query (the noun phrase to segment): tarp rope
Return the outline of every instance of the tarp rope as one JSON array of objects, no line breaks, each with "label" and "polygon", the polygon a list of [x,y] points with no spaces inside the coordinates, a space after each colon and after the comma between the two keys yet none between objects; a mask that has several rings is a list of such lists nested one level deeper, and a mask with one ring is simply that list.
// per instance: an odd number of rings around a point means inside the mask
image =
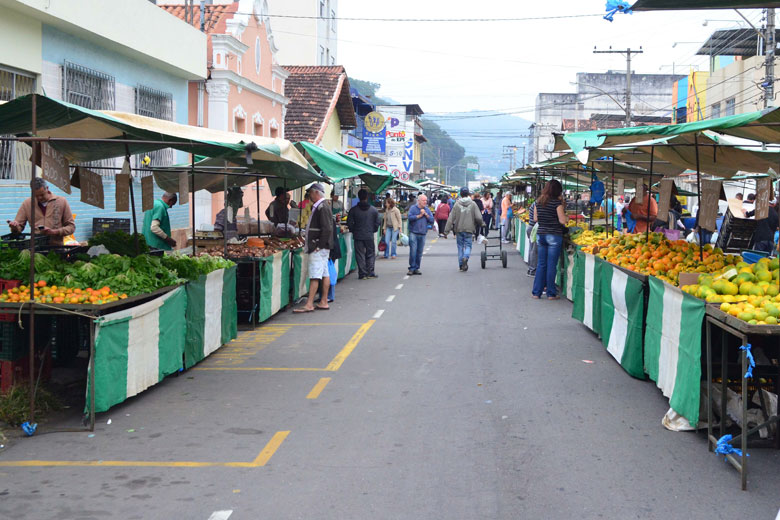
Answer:
[{"label": "tarp rope", "polygon": [[752,346],[748,343],[747,345],[739,347],[740,350],[745,350],[747,358],[749,362],[749,366],[747,371],[744,376],[745,379],[751,379],[753,376],[752,372],[754,367],[756,366],[753,355],[751,350]]},{"label": "tarp rope", "polygon": [[624,14],[632,14],[631,10],[630,5],[627,1],[623,0],[607,0],[606,4],[606,8],[607,14],[603,18],[608,21],[612,22],[614,16],[617,12],[621,12]]}]

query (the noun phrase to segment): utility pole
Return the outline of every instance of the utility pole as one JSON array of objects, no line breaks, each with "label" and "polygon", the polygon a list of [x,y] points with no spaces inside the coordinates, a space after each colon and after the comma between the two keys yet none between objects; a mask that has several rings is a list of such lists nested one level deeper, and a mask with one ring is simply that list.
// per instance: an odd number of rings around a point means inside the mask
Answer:
[{"label": "utility pole", "polygon": [[764,108],[768,107],[774,100],[774,79],[775,41],[775,8],[767,8],[767,19],[765,37],[765,81]]},{"label": "utility pole", "polygon": [[632,54],[639,54],[643,53],[642,47],[641,45],[639,50],[633,50],[630,48],[623,50],[612,50],[612,49],[601,51],[594,49],[593,53],[596,54],[600,53],[611,54],[625,54],[627,62],[626,79],[626,100],[625,105],[626,119],[625,126],[628,127],[631,125],[631,62]]}]

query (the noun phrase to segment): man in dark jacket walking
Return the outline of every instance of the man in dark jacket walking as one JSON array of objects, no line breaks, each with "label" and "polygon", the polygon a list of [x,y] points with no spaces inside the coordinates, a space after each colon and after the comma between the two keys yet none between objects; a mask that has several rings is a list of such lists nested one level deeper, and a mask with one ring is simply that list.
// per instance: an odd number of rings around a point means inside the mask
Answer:
[{"label": "man in dark jacket walking", "polygon": [[368,279],[377,278],[375,271],[375,261],[376,257],[375,244],[375,237],[380,225],[379,211],[368,202],[368,191],[362,188],[358,193],[359,203],[349,211],[347,219],[347,226],[353,234],[359,279]]}]

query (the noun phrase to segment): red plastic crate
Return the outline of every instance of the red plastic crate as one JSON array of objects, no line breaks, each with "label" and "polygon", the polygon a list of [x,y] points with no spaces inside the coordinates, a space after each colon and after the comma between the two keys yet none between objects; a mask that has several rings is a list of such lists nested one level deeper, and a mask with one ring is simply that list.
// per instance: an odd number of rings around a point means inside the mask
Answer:
[{"label": "red plastic crate", "polygon": [[20,280],[10,280],[0,279],[0,293],[8,289],[12,289],[13,288],[18,287],[22,284]]},{"label": "red plastic crate", "polygon": [[[0,393],[6,393],[14,384],[18,384],[29,380],[29,355],[14,361],[0,361]],[[36,378],[38,369],[42,370],[41,378],[44,382],[49,379],[51,374],[52,362],[51,352],[47,352],[46,360],[40,368],[40,360],[36,359]]]}]

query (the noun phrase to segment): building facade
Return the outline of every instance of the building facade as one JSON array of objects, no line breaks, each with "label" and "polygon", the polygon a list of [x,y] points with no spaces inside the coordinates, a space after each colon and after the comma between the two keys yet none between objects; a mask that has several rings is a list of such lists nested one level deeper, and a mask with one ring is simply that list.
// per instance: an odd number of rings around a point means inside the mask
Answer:
[{"label": "building facade", "polygon": [[[160,8],[183,21],[191,20],[192,25],[203,30],[207,37],[207,56],[204,64],[209,70],[209,79],[189,82],[189,97],[188,124],[244,134],[275,138],[285,138],[284,120],[289,99],[283,95],[289,72],[278,64],[278,50],[268,14],[267,2],[259,0],[241,0],[235,2],[206,4],[204,13],[197,4],[189,14],[183,4],[158,4]],[[196,193],[196,229],[209,229],[218,213],[224,206],[223,194],[211,194],[204,190]],[[258,207],[257,200],[259,190],[261,216],[273,197],[266,182],[262,181],[259,187],[253,184],[244,188],[244,206],[252,217],[257,218]]]},{"label": "building facade", "polygon": [[[531,127],[532,155],[528,158],[533,162],[539,162],[551,157],[554,132],[625,126],[626,75],[624,71],[609,71],[605,73],[577,73],[575,83],[576,91],[572,93],[539,93],[536,98],[534,123]],[[684,76],[665,74],[631,74],[631,114],[632,124],[654,124],[670,122],[673,109],[672,102],[673,84]]]},{"label": "building facade", "polygon": [[[200,32],[163,12],[146,0],[129,0],[113,3],[110,10],[100,0],[85,0],[67,3],[44,0],[0,0],[0,100],[5,101],[34,92],[89,108],[129,112],[184,123],[188,122],[188,82],[205,78],[206,38]],[[5,219],[13,219],[22,200],[29,196],[29,146],[4,142],[0,147],[0,183],[4,189],[0,212]],[[90,165],[103,179],[106,208],[101,209],[80,203],[78,190],[67,197],[76,216],[76,240],[84,240],[91,235],[93,217],[129,218],[129,213],[114,213],[114,167],[121,165],[121,160],[105,160]],[[148,154],[157,166],[185,160],[184,154],[175,154],[169,149]],[[172,227],[188,228],[187,206],[177,206],[171,210]],[[52,187],[59,196],[65,194]]]},{"label": "building facade", "polygon": [[337,55],[338,24],[337,26],[338,0],[269,0],[269,7],[276,32],[276,36],[279,49],[278,59],[280,63],[292,65],[333,66],[339,63]]}]

